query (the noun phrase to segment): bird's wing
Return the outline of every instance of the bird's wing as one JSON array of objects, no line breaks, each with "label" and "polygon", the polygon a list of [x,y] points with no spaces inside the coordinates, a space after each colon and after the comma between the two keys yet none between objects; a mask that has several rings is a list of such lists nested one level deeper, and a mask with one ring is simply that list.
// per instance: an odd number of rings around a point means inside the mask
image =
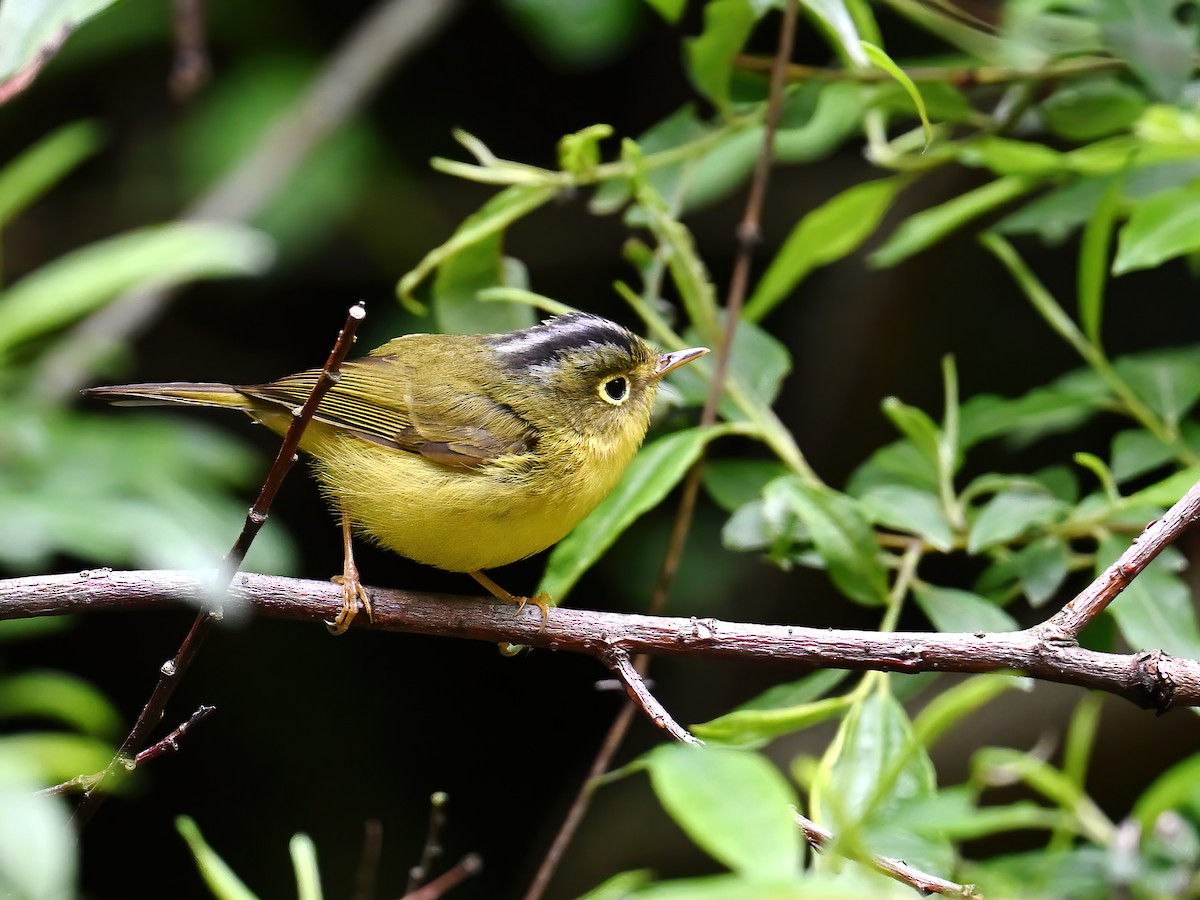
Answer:
[{"label": "bird's wing", "polygon": [[[369,357],[343,364],[338,382],[324,396],[313,419],[383,446],[419,454],[444,466],[460,468],[483,467],[499,458],[529,452],[537,438],[536,428],[510,408],[480,390],[426,377],[392,358]],[[320,370],[309,370],[268,384],[237,387],[241,393],[267,403],[291,408],[303,405],[320,375]]]}]

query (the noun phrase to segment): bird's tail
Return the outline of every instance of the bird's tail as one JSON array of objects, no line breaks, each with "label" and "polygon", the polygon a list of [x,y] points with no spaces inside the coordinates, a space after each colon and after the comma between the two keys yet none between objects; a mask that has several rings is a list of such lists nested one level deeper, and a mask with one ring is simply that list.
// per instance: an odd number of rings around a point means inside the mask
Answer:
[{"label": "bird's tail", "polygon": [[95,387],[83,390],[83,394],[104,399],[116,405],[130,406],[183,405],[239,409],[246,410],[253,406],[253,401],[233,385],[217,383],[167,382],[163,383],[144,383]]}]

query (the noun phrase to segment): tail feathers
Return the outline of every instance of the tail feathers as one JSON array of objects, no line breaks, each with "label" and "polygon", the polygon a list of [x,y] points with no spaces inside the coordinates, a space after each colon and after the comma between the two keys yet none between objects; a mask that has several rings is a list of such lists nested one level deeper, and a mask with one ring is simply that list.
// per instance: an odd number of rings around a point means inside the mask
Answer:
[{"label": "tail feathers", "polygon": [[253,403],[233,385],[218,383],[169,382],[165,383],[146,383],[96,387],[83,390],[84,395],[102,398],[116,405],[130,406],[183,405],[240,409],[249,408]]}]

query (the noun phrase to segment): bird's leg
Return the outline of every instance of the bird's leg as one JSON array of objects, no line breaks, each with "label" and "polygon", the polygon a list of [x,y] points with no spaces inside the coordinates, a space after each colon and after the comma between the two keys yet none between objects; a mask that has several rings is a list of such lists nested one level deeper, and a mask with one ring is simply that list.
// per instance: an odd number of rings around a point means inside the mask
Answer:
[{"label": "bird's leg", "polygon": [[357,614],[360,606],[366,613],[369,621],[373,616],[369,597],[360,580],[359,574],[353,558],[351,523],[348,514],[343,510],[341,514],[341,522],[343,537],[344,563],[343,574],[330,579],[333,583],[341,585],[343,598],[342,608],[332,622],[325,622],[331,634],[340,635],[346,631]]},{"label": "bird's leg", "polygon": [[525,597],[512,594],[500,586],[481,571],[473,571],[468,573],[491,594],[498,599],[517,604],[519,610],[528,603],[532,604],[540,610],[544,627],[548,619],[548,615],[551,599],[548,593],[543,591],[532,597]]}]

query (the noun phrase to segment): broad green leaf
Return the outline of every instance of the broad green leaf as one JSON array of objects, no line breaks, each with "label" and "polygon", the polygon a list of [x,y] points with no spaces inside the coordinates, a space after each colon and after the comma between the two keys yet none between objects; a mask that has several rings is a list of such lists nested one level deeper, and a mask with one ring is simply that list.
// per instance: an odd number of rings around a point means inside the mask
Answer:
[{"label": "broad green leaf", "polygon": [[1115,78],[1095,77],[1068,81],[1059,87],[1041,105],[1041,110],[1050,129],[1059,135],[1073,141],[1085,142],[1127,130],[1139,117],[1147,105],[1143,94],[1126,83]]},{"label": "broad green leaf", "polygon": [[500,5],[535,47],[554,61],[558,67],[574,70],[598,68],[611,61],[626,49],[639,29],[641,6],[640,0],[574,0],[570,4],[557,0],[505,0]]},{"label": "broad green leaf", "polygon": [[967,864],[958,876],[961,880],[979,884],[986,892],[985,896],[1056,898],[1076,897],[1099,898],[1111,897],[1113,888],[1111,881],[1111,857],[1103,848],[1090,845],[1081,845],[1070,851],[1053,851],[1043,848],[1033,851],[998,855],[987,860]]},{"label": "broad green leaf", "polygon": [[692,233],[683,223],[669,214],[659,197],[651,195],[649,185],[642,185],[638,193],[638,201],[648,216],[646,222],[666,256],[668,268],[692,324],[705,341],[715,344],[721,334],[719,311],[714,286],[706,266],[698,254]]},{"label": "broad green leaf", "polygon": [[80,163],[98,149],[101,143],[101,131],[93,121],[79,121],[58,128],[0,168],[0,229],[3,227]]},{"label": "broad green leaf", "polygon": [[1122,192],[1122,182],[1118,179],[1111,184],[1105,193],[1095,213],[1085,227],[1080,251],[1077,288],[1080,324],[1085,335],[1092,344],[1099,346],[1101,342],[1101,327],[1103,315],[1104,288],[1108,275],[1109,249]]},{"label": "broad green leaf", "polygon": [[1016,582],[1033,607],[1040,607],[1058,592],[1069,571],[1070,550],[1063,539],[1053,535],[1047,535],[1022,548],[1007,558],[996,562],[985,571],[975,586],[977,592],[985,594],[999,593],[1010,583]]},{"label": "broad green leaf", "polygon": [[[783,381],[792,368],[791,353],[781,341],[753,323],[739,322],[735,331],[729,365],[729,381],[737,385],[745,395],[753,398],[755,402],[769,406],[777,397]],[[702,405],[707,397],[715,366],[714,355],[710,354],[672,373],[673,384],[690,404]],[[719,410],[723,418],[733,421],[746,421],[750,416],[734,398],[727,395],[722,399]],[[687,343],[694,346],[703,344],[707,338],[697,329],[688,329],[683,336]]]},{"label": "broad green leaf", "polygon": [[199,279],[259,274],[267,269],[274,258],[271,243],[260,231],[232,223],[190,222],[138,229],[76,250],[46,265],[0,293],[0,358],[22,343],[66,325],[97,309],[127,290],[155,286],[159,287]]},{"label": "broad green leaf", "polygon": [[298,900],[322,900],[322,890],[315,846],[308,834],[296,833],[289,842],[289,850],[297,885]]},{"label": "broad green leaf", "polygon": [[891,267],[928,248],[960,228],[1033,190],[1040,182],[1030,176],[1005,176],[910,217],[897,228],[884,244],[871,254],[870,261],[873,266],[883,268]]},{"label": "broad green leaf", "polygon": [[798,876],[801,857],[801,836],[791,817],[791,808],[798,800],[783,775],[764,757],[749,751],[673,744],[660,746],[642,758],[660,803],[697,846],[739,875],[765,881],[786,881]]},{"label": "broad green leaf", "polygon": [[[618,873],[608,878],[603,882],[581,896],[578,900],[627,900],[636,895],[638,889],[650,884],[654,877],[654,872],[649,869],[637,869]],[[652,3],[657,0],[646,0]]]},{"label": "broad green leaf", "polygon": [[778,498],[789,506],[808,529],[816,549],[824,561],[834,584],[847,596],[859,603],[877,605],[885,602],[888,594],[887,577],[872,530],[859,504],[851,497],[824,487],[813,486],[796,477],[789,476],[767,485],[765,496]]},{"label": "broad green leaf", "polygon": [[895,426],[918,450],[936,465],[939,458],[940,433],[937,425],[928,414],[918,408],[907,405],[895,397],[887,397],[882,404],[882,409]]},{"label": "broad green leaf", "polygon": [[4,35],[4,41],[0,42],[0,105],[29,85],[45,62],[52,58],[68,36],[84,22],[113,4],[116,0],[6,0],[0,7],[0,35]]},{"label": "broad green leaf", "polygon": [[116,736],[121,724],[119,714],[105,696],[89,683],[70,674],[56,671],[32,671],[10,675],[0,680],[0,719],[30,717],[53,719],[93,735],[110,738]]},{"label": "broad green leaf", "polygon": [[855,496],[862,496],[877,486],[898,484],[936,493],[939,488],[938,475],[935,462],[917,448],[911,441],[903,440],[886,445],[875,452],[854,471],[848,483],[847,492]]},{"label": "broad green leaf", "polygon": [[1037,388],[1020,397],[1010,399],[984,394],[973,396],[960,407],[960,446],[967,449],[985,440],[1006,435],[1022,445],[1047,434],[1071,431],[1109,404],[1110,396],[1102,385],[1095,391],[1074,390],[1064,385],[1053,384],[1043,388]]},{"label": "broad green leaf", "polygon": [[926,748],[932,748],[946,732],[972,713],[981,708],[1006,691],[1017,689],[1030,692],[1034,683],[1029,679],[1004,673],[989,673],[970,677],[947,689],[933,698],[912,721],[915,738]]},{"label": "broad green leaf", "polygon": [[1062,171],[1065,166],[1063,154],[1041,144],[985,135],[965,144],[958,153],[959,159],[964,165],[988,168],[997,175],[1050,175]]},{"label": "broad green leaf", "polygon": [[1200,400],[1200,347],[1192,347],[1155,351],[1120,358],[1114,364],[1115,370],[1143,402],[1162,417],[1170,427],[1177,427],[1183,417]]},{"label": "broad green leaf", "polygon": [[1200,184],[1194,184],[1187,187],[1164,192],[1133,204],[1128,222],[1120,229],[1117,254],[1113,266],[1113,273],[1118,275],[1141,269],[1155,267],[1168,260],[1200,249]]},{"label": "broad green leaf", "polygon": [[745,459],[718,459],[706,461],[702,478],[702,482],[710,497],[722,508],[729,512],[733,512],[760,496],[765,485],[788,472],[781,463],[771,460]]},{"label": "broad green leaf", "polygon": [[658,504],[683,477],[698,458],[709,441],[729,431],[721,425],[673,433],[647,444],[636,456],[613,491],[562,541],[552,549],[539,589],[548,593],[555,602],[561,602],[578,580],[637,518]]},{"label": "broad green leaf", "polygon": [[645,0],[645,2],[659,14],[663,19],[672,24],[676,24],[679,20],[686,8],[687,0]]},{"label": "broad green leaf", "polygon": [[840,50],[843,58],[856,66],[865,67],[873,60],[864,46],[854,19],[851,15],[844,0],[800,0],[802,6],[825,31],[830,43]]},{"label": "broad green leaf", "polygon": [[1021,627],[1010,615],[985,598],[966,591],[917,583],[912,590],[918,604],[937,630],[943,632],[985,633],[1017,631]]},{"label": "broad green leaf", "polygon": [[[1159,649],[1173,655],[1191,659],[1200,659],[1200,629],[1188,584],[1156,560],[1128,585],[1108,608],[1126,641],[1135,651]],[[1096,575],[1100,574],[1128,548],[1128,540],[1114,536],[1103,540],[1096,552]]]},{"label": "broad green leaf", "polygon": [[1159,774],[1143,792],[1134,805],[1131,815],[1136,819],[1145,833],[1152,832],[1160,815],[1171,810],[1183,810],[1193,818],[1200,816],[1200,752],[1189,756]]},{"label": "broad green leaf", "polygon": [[812,161],[824,157],[860,128],[862,113],[870,98],[861,85],[846,82],[822,85],[811,119],[799,126],[782,121],[774,143],[774,156],[777,162],[794,164]]},{"label": "broad green leaf", "polygon": [[1195,484],[1200,480],[1200,465],[1193,465],[1127,497],[1122,501],[1123,505],[1133,508],[1150,506],[1167,508],[1175,504]]},{"label": "broad green leaf", "polygon": [[787,297],[811,271],[847,256],[861,245],[875,230],[900,189],[908,182],[902,176],[865,182],[850,188],[803,216],[790,232],[747,302],[744,315],[749,321],[758,322]]},{"label": "broad green leaf", "polygon": [[1179,14],[1175,3],[1148,0],[1132,3],[1122,0],[1102,0],[1096,7],[1093,13],[1102,26],[1105,41],[1115,55],[1125,60],[1132,72],[1161,99],[1170,102],[1177,100],[1192,74],[1197,41],[1197,25],[1192,17]]},{"label": "broad green leaf", "polygon": [[929,839],[892,827],[892,820],[906,803],[933,797],[937,782],[931,761],[915,735],[901,703],[887,691],[875,690],[863,698],[845,719],[820,764],[819,775],[811,793],[812,817],[848,843],[848,849],[869,849],[872,854],[898,856],[919,867],[945,871],[951,850],[943,838]]},{"label": "broad green leaf", "polygon": [[689,75],[697,90],[708,99],[725,115],[730,111],[730,83],[735,55],[741,51],[757,20],[757,16],[753,3],[748,0],[711,0],[704,6],[704,30],[700,36],[684,41],[685,53]]},{"label": "broad green leaf", "polygon": [[1175,458],[1176,449],[1149,433],[1140,429],[1129,429],[1114,436],[1111,449],[1111,470],[1113,478],[1119,483],[1145,474],[1160,468]]},{"label": "broad green leaf", "polygon": [[186,816],[178,816],[175,822],[177,830],[187,843],[206,886],[220,900],[256,900],[256,896],[246,886],[205,840],[194,820]]},{"label": "broad green leaf", "polygon": [[971,840],[1011,831],[1051,829],[1071,822],[1069,816],[1063,812],[1025,801],[999,806],[978,807],[970,787],[964,785],[941,789],[936,796],[911,802],[897,813],[899,824],[921,832],[942,835],[953,840]]},{"label": "broad green leaf", "polygon": [[987,548],[1008,542],[1038,527],[1046,525],[1061,518],[1067,510],[1067,504],[1050,495],[1023,491],[1012,491],[995,495],[976,512],[968,532],[967,551],[973,554]]},{"label": "broad green leaf", "polygon": [[943,553],[951,552],[954,544],[954,531],[946,516],[942,503],[938,495],[929,491],[904,485],[877,485],[857,497],[869,520],[887,527],[919,536]]},{"label": "broad green leaf", "polygon": [[557,193],[552,185],[511,185],[494,196],[476,212],[464,220],[449,239],[429,252],[414,268],[401,277],[397,285],[398,298],[411,310],[422,313],[425,309],[415,298],[413,292],[426,277],[450,258],[477,243],[502,232],[517,220],[531,213],[551,200]]},{"label": "broad green leaf", "polygon": [[819,669],[798,680],[772,686],[756,697],[736,707],[735,712],[746,711],[762,711],[786,708],[812,702],[822,698],[848,678],[851,673],[845,670],[829,669]]},{"label": "broad green leaf", "polygon": [[870,62],[890,75],[896,80],[907,94],[915,107],[924,132],[926,149],[933,143],[933,129],[920,91],[905,71],[880,47],[866,41],[861,41],[860,45]]},{"label": "broad green leaf", "polygon": [[[87,774],[104,770],[115,755],[115,747],[108,742],[89,736],[63,732],[42,732],[25,731],[0,737],[0,774],[12,769],[35,770],[38,778],[45,786],[64,782],[81,774]],[[117,789],[122,782],[118,777],[106,781],[105,789]]]},{"label": "broad green leaf", "polygon": [[478,299],[479,292],[496,287],[527,287],[524,269],[516,261],[504,258],[502,251],[503,235],[497,232],[466,248],[448,259],[439,267],[433,284],[431,305],[441,332],[458,334],[493,333],[512,331],[533,325],[537,317],[534,309],[527,304],[486,302]]},{"label": "broad green leaf", "polygon": [[691,728],[695,735],[708,742],[739,747],[757,747],[779,736],[801,731],[844,713],[850,704],[843,698],[835,697],[778,709],[733,711],[709,722],[695,725]]}]

